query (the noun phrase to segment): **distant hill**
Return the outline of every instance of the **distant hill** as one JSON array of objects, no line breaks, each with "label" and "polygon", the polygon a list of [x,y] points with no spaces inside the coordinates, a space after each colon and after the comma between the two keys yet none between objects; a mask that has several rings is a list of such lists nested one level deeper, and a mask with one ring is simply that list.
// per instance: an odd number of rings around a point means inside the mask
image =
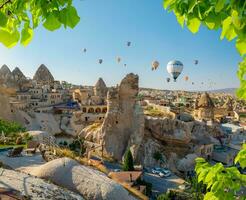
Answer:
[{"label": "distant hill", "polygon": [[236,91],[236,88],[224,88],[224,89],[210,90],[206,92],[215,93],[225,93],[235,95]]}]

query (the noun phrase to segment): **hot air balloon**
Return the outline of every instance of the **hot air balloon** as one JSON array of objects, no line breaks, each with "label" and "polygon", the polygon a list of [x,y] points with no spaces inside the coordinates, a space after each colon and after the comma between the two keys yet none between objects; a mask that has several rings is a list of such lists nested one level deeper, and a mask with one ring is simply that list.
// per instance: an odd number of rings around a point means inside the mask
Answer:
[{"label": "hot air balloon", "polygon": [[117,62],[120,63],[121,62],[121,58],[119,57],[117,57]]},{"label": "hot air balloon", "polygon": [[83,52],[86,53],[87,49],[85,48],[84,47]]},{"label": "hot air balloon", "polygon": [[194,60],[194,64],[197,65],[199,61],[198,60]]},{"label": "hot air balloon", "polygon": [[128,48],[130,45],[131,47],[131,42],[129,40],[127,43]]},{"label": "hot air balloon", "polygon": [[104,59],[100,59],[98,60],[99,64],[102,64],[103,60]]},{"label": "hot air balloon", "polygon": [[128,64],[124,64],[125,68],[127,65]]},{"label": "hot air balloon", "polygon": [[168,62],[167,66],[167,70],[169,74],[173,77],[175,83],[177,79],[182,72],[183,68],[183,64],[179,61],[175,60],[173,61]]},{"label": "hot air balloon", "polygon": [[152,64],[152,71],[157,69],[159,66],[159,62],[157,61],[153,61]]},{"label": "hot air balloon", "polygon": [[185,81],[188,81],[189,79],[188,75],[187,77],[186,75],[184,78]]},{"label": "hot air balloon", "polygon": [[192,82],[192,85],[194,85],[194,82]]},{"label": "hot air balloon", "polygon": [[166,81],[169,83],[171,79],[170,78],[166,78]]}]

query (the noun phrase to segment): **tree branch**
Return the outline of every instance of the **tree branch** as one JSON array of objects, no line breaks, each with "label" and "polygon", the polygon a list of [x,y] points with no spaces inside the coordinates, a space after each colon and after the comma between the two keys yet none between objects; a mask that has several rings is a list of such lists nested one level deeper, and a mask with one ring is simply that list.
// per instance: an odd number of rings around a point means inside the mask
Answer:
[{"label": "tree branch", "polygon": [[6,5],[10,3],[12,3],[12,1],[10,0],[5,1],[0,7],[0,10]]}]

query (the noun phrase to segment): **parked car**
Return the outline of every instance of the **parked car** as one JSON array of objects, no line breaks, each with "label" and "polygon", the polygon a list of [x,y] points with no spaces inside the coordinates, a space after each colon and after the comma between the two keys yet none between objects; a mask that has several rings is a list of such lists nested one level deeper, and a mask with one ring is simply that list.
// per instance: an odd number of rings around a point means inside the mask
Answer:
[{"label": "parked car", "polygon": [[154,174],[157,174],[161,177],[167,177],[171,175],[171,172],[168,170],[169,169],[156,167],[154,168],[150,171]]},{"label": "parked car", "polygon": [[160,177],[169,177],[171,174],[172,173],[168,170],[164,170],[164,168],[159,174]]},{"label": "parked car", "polygon": [[153,168],[151,171],[153,174],[158,174],[162,172],[162,169],[158,167]]},{"label": "parked car", "polygon": [[116,172],[120,172],[122,170],[118,169],[115,169],[112,171]]}]

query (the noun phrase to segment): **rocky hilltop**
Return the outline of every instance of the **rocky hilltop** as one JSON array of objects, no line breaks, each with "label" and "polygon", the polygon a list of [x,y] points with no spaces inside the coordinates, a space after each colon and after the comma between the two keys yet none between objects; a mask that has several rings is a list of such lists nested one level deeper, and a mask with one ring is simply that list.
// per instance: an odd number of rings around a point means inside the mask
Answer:
[{"label": "rocky hilltop", "polygon": [[54,78],[53,76],[47,67],[43,64],[37,69],[37,70],[33,78],[33,80],[37,81],[39,83],[50,83],[54,82]]}]

